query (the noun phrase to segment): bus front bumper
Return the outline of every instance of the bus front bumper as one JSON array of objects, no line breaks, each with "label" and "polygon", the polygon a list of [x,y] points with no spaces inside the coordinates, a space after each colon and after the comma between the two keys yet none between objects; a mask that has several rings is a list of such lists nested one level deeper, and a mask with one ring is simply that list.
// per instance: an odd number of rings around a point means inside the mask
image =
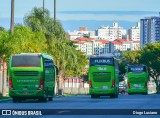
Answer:
[{"label": "bus front bumper", "polygon": [[134,94],[134,93],[137,94],[141,94],[142,93],[143,94],[148,93],[148,90],[144,88],[140,89],[128,89],[128,93],[131,94],[129,93]]},{"label": "bus front bumper", "polygon": [[105,89],[107,90],[99,89],[90,88],[89,91],[90,94],[101,95],[108,95],[115,94],[116,93],[116,89],[115,88]]},{"label": "bus front bumper", "polygon": [[34,98],[43,97],[44,95],[44,91],[42,90],[28,91],[24,91],[20,90],[22,91],[18,90],[20,91],[16,90],[10,90],[9,92],[9,96],[12,97],[16,97],[29,98]]}]

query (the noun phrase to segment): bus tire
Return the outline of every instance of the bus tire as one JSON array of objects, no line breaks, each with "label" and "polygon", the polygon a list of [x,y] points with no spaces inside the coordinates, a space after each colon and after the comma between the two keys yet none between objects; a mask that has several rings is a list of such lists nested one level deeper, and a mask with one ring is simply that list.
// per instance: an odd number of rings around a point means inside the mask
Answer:
[{"label": "bus tire", "polygon": [[116,98],[116,94],[112,94],[111,96],[110,94],[110,98]]},{"label": "bus tire", "polygon": [[143,95],[148,95],[148,93],[143,93]]},{"label": "bus tire", "polygon": [[133,93],[128,93],[128,95],[133,95]]},{"label": "bus tire", "polygon": [[41,97],[43,98],[39,98],[38,101],[41,102],[47,102],[47,98],[45,97]]},{"label": "bus tire", "polygon": [[22,101],[21,97],[20,99],[19,97],[18,102],[21,103]]},{"label": "bus tire", "polygon": [[16,98],[12,98],[13,103],[16,103],[17,101],[17,99]]},{"label": "bus tire", "polygon": [[91,95],[91,98],[99,98],[101,96],[97,95]]},{"label": "bus tire", "polygon": [[48,99],[49,101],[53,101],[53,97],[49,97]]}]

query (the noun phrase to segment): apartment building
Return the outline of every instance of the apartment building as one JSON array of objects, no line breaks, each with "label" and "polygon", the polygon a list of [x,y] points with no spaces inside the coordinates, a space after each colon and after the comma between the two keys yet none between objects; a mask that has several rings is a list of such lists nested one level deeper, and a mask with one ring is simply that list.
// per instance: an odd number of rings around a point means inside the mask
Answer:
[{"label": "apartment building", "polygon": [[100,40],[94,39],[90,38],[92,39],[84,38],[78,38],[74,40],[72,40],[76,43],[74,44],[78,47],[76,49],[81,51],[85,53],[87,56],[98,55],[104,55],[108,53],[109,53],[110,49],[109,51],[109,42],[105,40]]},{"label": "apartment building", "polygon": [[150,43],[160,42],[160,17],[156,16],[152,17],[147,17],[143,19],[140,19],[140,46],[143,48],[145,44]]},{"label": "apartment building", "polygon": [[123,39],[117,39],[115,40],[110,42],[110,51],[111,53],[115,51],[114,50],[126,51],[133,50],[138,50],[140,47],[140,41],[136,41]]},{"label": "apartment building", "polygon": [[110,27],[108,26],[106,27],[102,26],[104,27],[99,27],[96,31],[96,35],[97,35],[99,39],[105,39],[109,41],[112,41],[118,38],[122,38],[124,34],[125,36],[127,33],[125,29],[123,29],[123,27],[118,26],[118,22],[114,22],[113,24],[114,25]]},{"label": "apartment building", "polygon": [[139,23],[138,21],[137,26],[131,27],[131,30],[130,28],[128,33],[129,35],[129,39],[133,40],[134,41],[139,41],[140,39],[140,21]]}]

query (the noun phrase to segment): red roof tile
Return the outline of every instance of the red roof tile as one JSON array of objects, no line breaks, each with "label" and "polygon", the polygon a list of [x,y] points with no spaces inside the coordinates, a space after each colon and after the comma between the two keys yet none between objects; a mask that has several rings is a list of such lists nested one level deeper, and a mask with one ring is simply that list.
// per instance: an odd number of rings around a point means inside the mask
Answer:
[{"label": "red roof tile", "polygon": [[111,42],[114,44],[121,45],[122,43],[123,42],[113,41]]},{"label": "red roof tile", "polygon": [[109,43],[109,41],[105,40],[98,40],[104,44]]}]

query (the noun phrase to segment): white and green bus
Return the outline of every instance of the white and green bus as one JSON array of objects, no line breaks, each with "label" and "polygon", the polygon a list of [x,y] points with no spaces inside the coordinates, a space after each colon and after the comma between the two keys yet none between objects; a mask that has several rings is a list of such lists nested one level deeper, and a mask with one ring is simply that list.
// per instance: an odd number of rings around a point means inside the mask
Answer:
[{"label": "white and green bus", "polygon": [[41,53],[22,53],[20,54],[14,54],[10,56],[9,61],[8,69],[9,87],[9,96],[13,98],[13,102],[21,102],[22,100],[29,99],[37,99],[40,101],[45,101],[48,99],[50,102],[54,96],[55,84],[56,76],[58,72],[58,70],[56,66],[54,65],[54,61],[52,57],[50,55]]},{"label": "white and green bus", "polygon": [[104,57],[90,57],[89,74],[89,83],[90,87],[89,89],[89,93],[91,96],[91,98],[96,98],[102,96],[110,96],[110,98],[117,98],[119,93],[119,77],[118,79],[119,73],[118,66],[118,62],[115,58],[111,57],[107,57],[103,56]]},{"label": "white and green bus", "polygon": [[145,65],[128,65],[128,70],[127,68],[128,74],[128,80],[127,78],[128,86],[128,93],[129,95],[134,94],[139,94],[137,93],[142,94],[148,94],[148,88],[147,84],[149,79],[147,68]]}]

